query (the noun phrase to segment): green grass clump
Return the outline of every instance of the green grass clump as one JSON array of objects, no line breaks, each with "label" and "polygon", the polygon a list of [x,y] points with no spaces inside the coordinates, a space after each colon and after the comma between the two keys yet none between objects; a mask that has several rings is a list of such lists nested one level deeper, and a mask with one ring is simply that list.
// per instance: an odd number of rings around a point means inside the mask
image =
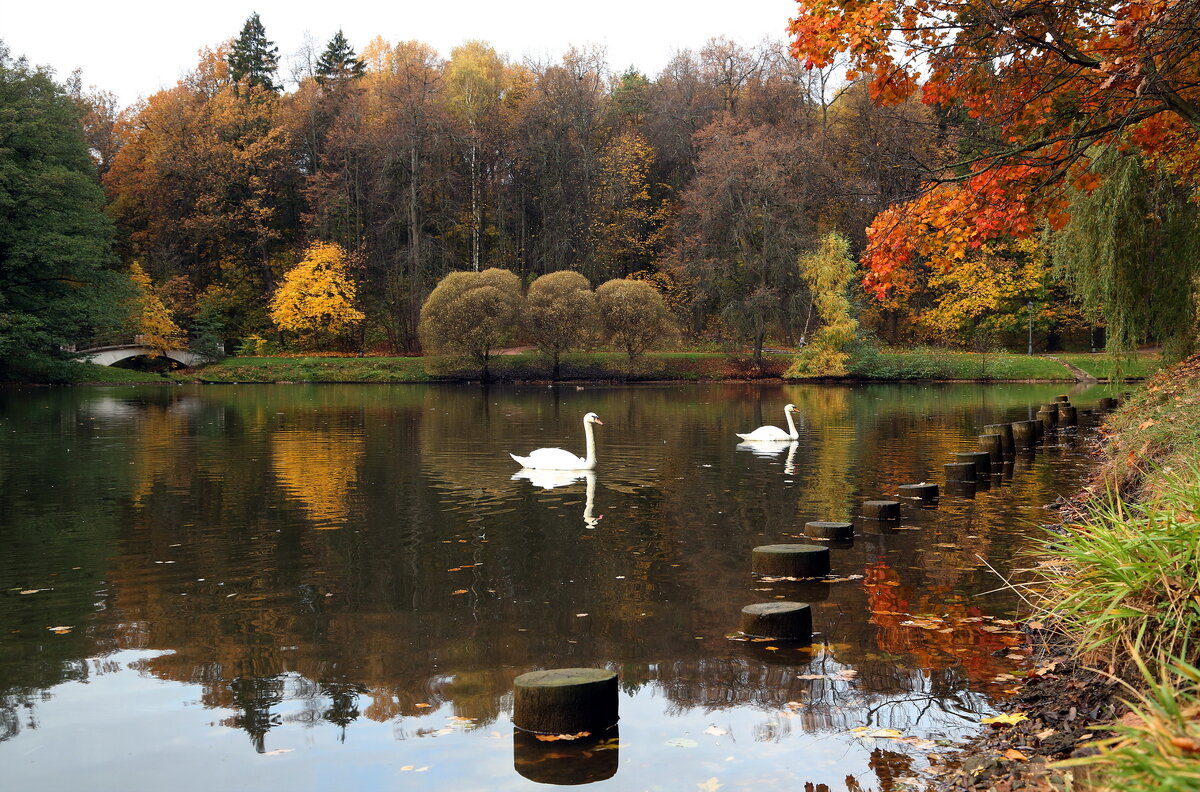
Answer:
[{"label": "green grass clump", "polygon": [[47,360],[32,368],[13,372],[13,380],[21,382],[54,385],[115,383],[120,384],[160,384],[171,381],[165,375],[155,372],[140,371],[112,366],[103,366],[85,362],[61,360],[55,361]]},{"label": "green grass clump", "polygon": [[1121,667],[1125,647],[1132,647],[1136,655],[1190,658],[1200,636],[1200,464],[1161,474],[1161,483],[1151,501],[1129,503],[1114,494],[1088,510],[1086,519],[1069,526],[1065,536],[1053,535],[1044,542],[1044,551],[1053,558],[1047,577],[1047,605],[1079,640],[1082,651],[1107,655],[1110,666]]},{"label": "green grass clump", "polygon": [[1060,363],[1040,357],[1005,353],[970,353],[923,347],[909,350],[874,351],[867,348],[854,356],[848,368],[851,376],[864,379],[895,380],[1040,380],[1074,381],[1074,375]]}]

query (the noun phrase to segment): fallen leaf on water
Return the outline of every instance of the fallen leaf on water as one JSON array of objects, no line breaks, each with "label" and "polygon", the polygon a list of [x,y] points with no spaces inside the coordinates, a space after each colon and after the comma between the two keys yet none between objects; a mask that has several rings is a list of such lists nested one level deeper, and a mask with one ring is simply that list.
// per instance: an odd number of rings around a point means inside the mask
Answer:
[{"label": "fallen leaf on water", "polygon": [[697,784],[697,788],[703,792],[714,792],[723,786],[716,777],[710,777],[707,781]]},{"label": "fallen leaf on water", "polygon": [[709,734],[715,736],[723,736],[729,733],[728,731],[714,725],[710,725],[704,730],[706,734]]},{"label": "fallen leaf on water", "polygon": [[584,613],[578,613],[574,615],[577,617],[585,617],[589,615],[587,612],[582,612]]},{"label": "fallen leaf on water", "polygon": [[590,736],[590,732],[584,731],[572,734],[558,734],[548,735],[538,734],[534,735],[537,740],[545,742],[560,741],[571,741]]},{"label": "fallen leaf on water", "polygon": [[778,651],[779,649],[778,647],[774,646],[768,646],[763,648],[767,651]]},{"label": "fallen leaf on water", "polygon": [[38,593],[40,589],[28,589],[26,590],[22,590],[18,593],[21,595],[28,595]]},{"label": "fallen leaf on water", "polygon": [[421,702],[423,703],[416,703],[414,706],[417,708],[428,708],[432,706],[431,704]]},{"label": "fallen leaf on water", "polygon": [[47,627],[48,630],[57,634],[65,634],[70,633],[73,628],[70,626],[57,626],[53,627]]},{"label": "fallen leaf on water", "polygon": [[1024,713],[1007,713],[992,717],[980,719],[982,724],[1003,725],[1013,725],[1029,719]]},{"label": "fallen leaf on water", "polygon": [[1021,752],[1015,749],[1008,749],[1001,754],[1006,758],[1017,761],[1027,761],[1028,757]]},{"label": "fallen leaf on water", "polygon": [[460,595],[468,593],[469,592],[465,589],[460,589],[452,592],[452,596]]},{"label": "fallen leaf on water", "polygon": [[411,771],[413,770],[415,766],[413,765],[405,765],[400,768],[401,771]]},{"label": "fallen leaf on water", "polygon": [[691,748],[697,747],[698,743],[694,740],[687,738],[673,738],[666,741],[665,745],[672,747]]},{"label": "fallen leaf on water", "polygon": [[477,719],[469,717],[454,715],[450,715],[452,716],[447,716],[447,720],[448,720],[454,723],[472,723]]},{"label": "fallen leaf on water", "polygon": [[871,730],[866,727],[858,727],[865,730],[859,732],[857,736],[861,738],[873,738],[892,739],[904,737],[903,733],[897,730],[888,728],[883,728]]},{"label": "fallen leaf on water", "polygon": [[262,755],[268,756],[279,755],[289,753],[294,751],[296,749],[276,749],[271,751],[267,751]]}]

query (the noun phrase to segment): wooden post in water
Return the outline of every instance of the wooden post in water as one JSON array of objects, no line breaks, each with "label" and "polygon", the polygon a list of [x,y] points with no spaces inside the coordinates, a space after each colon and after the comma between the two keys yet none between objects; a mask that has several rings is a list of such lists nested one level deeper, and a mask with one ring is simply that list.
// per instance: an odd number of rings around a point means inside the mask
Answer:
[{"label": "wooden post in water", "polygon": [[944,465],[945,476],[948,485],[952,482],[958,482],[967,481],[974,482],[976,479],[976,464],[972,461],[970,462],[948,463]]},{"label": "wooden post in water", "polygon": [[891,500],[870,500],[863,503],[863,516],[870,519],[893,520],[899,519],[900,515],[900,502]]},{"label": "wooden post in water", "polygon": [[740,631],[748,636],[784,640],[806,641],[812,637],[812,619],[810,606],[804,603],[778,601],[774,602],[753,604],[742,608]]},{"label": "wooden post in water", "polygon": [[1068,404],[1060,404],[1058,411],[1058,421],[1061,426],[1073,426],[1078,423],[1077,412],[1076,408]]},{"label": "wooden post in water", "polygon": [[1052,418],[1050,426],[1053,427],[1057,424],[1057,420],[1058,402],[1053,402],[1051,403],[1045,403],[1040,406],[1040,412],[1047,412],[1051,414]]},{"label": "wooden post in water", "polygon": [[1052,411],[1041,410],[1037,412],[1037,417],[1043,427],[1043,433],[1048,432],[1053,430],[1057,423],[1057,410]]},{"label": "wooden post in water", "polygon": [[809,578],[827,575],[830,571],[830,552],[828,547],[808,544],[776,544],[756,547],[752,549],[752,570],[755,574],[772,577]]},{"label": "wooden post in water", "polygon": [[1014,438],[1011,424],[996,424],[985,426],[985,432],[991,434],[997,434],[1001,435],[1002,441],[1002,451],[1005,456],[1011,455],[1014,450]]},{"label": "wooden post in water", "polygon": [[853,538],[853,523],[847,522],[815,521],[805,523],[804,531],[805,535],[814,538],[839,541],[849,540]]},{"label": "wooden post in water", "polygon": [[990,478],[992,463],[991,453],[985,451],[979,451],[975,452],[964,452],[955,454],[955,458],[960,462],[970,462],[974,464],[976,469],[975,476],[976,480]]},{"label": "wooden post in water", "polygon": [[939,494],[939,485],[925,482],[917,484],[908,484],[899,486],[899,493],[904,496],[918,498],[924,500],[934,500],[938,498]]},{"label": "wooden post in water", "polygon": [[513,718],[514,725],[527,731],[543,734],[576,734],[583,731],[594,732],[612,727],[618,720],[618,685],[616,672],[607,669],[587,668],[568,668],[535,671],[520,675],[514,681]]},{"label": "wooden post in water", "polygon": [[1055,395],[1055,401],[1059,403],[1069,403],[1070,399],[1069,395],[1062,394],[1064,395]]},{"label": "wooden post in water", "polygon": [[988,453],[993,464],[1001,463],[1003,459],[1003,437],[999,434],[984,434],[979,436],[979,440],[980,446],[983,451]]},{"label": "wooden post in water", "polygon": [[1015,447],[1020,448],[1028,448],[1033,446],[1036,441],[1036,431],[1034,425],[1035,421],[1020,421],[1012,423],[1012,427]]}]

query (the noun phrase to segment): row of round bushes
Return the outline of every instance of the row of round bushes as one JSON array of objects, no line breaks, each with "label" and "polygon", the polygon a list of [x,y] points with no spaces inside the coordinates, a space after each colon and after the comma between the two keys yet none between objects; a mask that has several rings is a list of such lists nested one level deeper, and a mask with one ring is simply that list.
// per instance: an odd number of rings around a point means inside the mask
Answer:
[{"label": "row of round bushes", "polygon": [[559,271],[538,277],[523,295],[521,278],[506,269],[493,268],[478,272],[453,272],[441,280],[421,307],[419,332],[424,349],[469,355],[481,368],[484,378],[488,372],[488,362],[495,351],[520,339],[533,344],[553,361],[553,376],[558,377],[561,354],[604,343],[624,350],[632,362],[647,350],[664,344],[677,335],[676,325],[660,294],[647,281],[616,279],[605,282],[593,291],[587,278],[574,271]]}]

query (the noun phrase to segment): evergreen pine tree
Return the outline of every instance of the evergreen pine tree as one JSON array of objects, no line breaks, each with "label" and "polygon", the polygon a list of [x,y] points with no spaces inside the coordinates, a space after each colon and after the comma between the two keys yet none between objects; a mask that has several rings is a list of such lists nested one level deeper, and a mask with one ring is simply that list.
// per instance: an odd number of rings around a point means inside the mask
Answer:
[{"label": "evergreen pine tree", "polygon": [[232,79],[236,84],[245,79],[252,85],[256,85],[275,92],[281,88],[274,81],[278,66],[278,48],[267,38],[258,14],[254,12],[247,20],[239,36],[231,48],[228,59]]},{"label": "evergreen pine tree", "polygon": [[330,81],[338,82],[362,76],[365,72],[365,63],[358,58],[340,29],[330,41],[318,61],[316,67],[316,80],[323,85]]}]

